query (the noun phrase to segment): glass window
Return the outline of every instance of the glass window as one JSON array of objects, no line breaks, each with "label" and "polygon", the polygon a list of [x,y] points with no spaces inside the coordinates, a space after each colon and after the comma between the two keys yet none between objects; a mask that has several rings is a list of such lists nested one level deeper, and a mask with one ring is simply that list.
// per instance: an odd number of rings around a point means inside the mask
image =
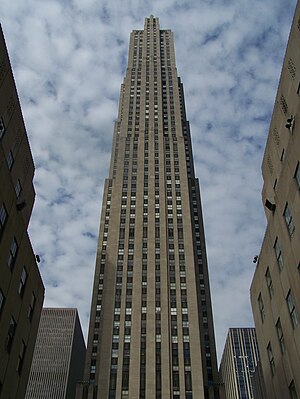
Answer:
[{"label": "glass window", "polygon": [[7,218],[7,212],[4,204],[2,204],[0,210],[0,237],[1,235],[1,234],[4,228],[4,226],[6,222]]},{"label": "glass window", "polygon": [[270,298],[272,299],[274,291],[273,292],[273,287],[271,275],[268,267],[265,275],[267,285]]},{"label": "glass window", "polygon": [[265,317],[265,313],[264,306],[261,294],[259,294],[258,301],[259,308],[262,322],[264,321]]},{"label": "glass window", "polygon": [[17,198],[19,198],[21,194],[22,188],[21,184],[19,179],[18,178],[15,188],[15,190]]},{"label": "glass window", "polygon": [[5,299],[5,298],[3,293],[1,289],[0,290],[0,315],[3,308]]},{"label": "glass window", "polygon": [[14,237],[11,245],[7,262],[8,267],[12,270],[16,258],[18,247],[18,245],[15,237]]},{"label": "glass window", "polygon": [[288,308],[291,320],[294,329],[298,324],[298,318],[296,310],[293,296],[291,291],[290,289],[286,298]]},{"label": "glass window", "polygon": [[271,344],[270,341],[267,347],[267,352],[270,366],[272,375],[276,374],[275,373],[275,365],[274,358],[272,350]]},{"label": "glass window", "polygon": [[24,342],[25,341],[22,341],[20,350],[17,363],[17,367],[16,369],[19,374],[21,373],[22,368],[24,360],[26,350],[26,346]]},{"label": "glass window", "polygon": [[7,156],[7,163],[9,170],[11,170],[14,162],[14,159],[12,151],[10,150]]},{"label": "glass window", "polygon": [[279,318],[276,324],[276,329],[279,342],[281,351],[283,354],[285,350],[285,344],[283,334],[281,323]]},{"label": "glass window", "polygon": [[6,348],[9,353],[11,350],[12,345],[14,336],[15,334],[16,327],[16,323],[13,317],[12,317],[9,324],[8,333],[6,343]]},{"label": "glass window", "polygon": [[32,292],[31,300],[29,305],[28,314],[28,318],[31,322],[32,319],[35,306],[36,300],[35,294]]},{"label": "glass window", "polygon": [[288,206],[288,203],[286,203],[285,209],[283,215],[285,219],[285,220],[288,230],[290,236],[292,235],[295,229],[295,227],[292,216],[291,212]]},{"label": "glass window", "polygon": [[290,396],[291,399],[298,399],[298,397],[295,384],[294,381],[295,380],[292,380],[289,386],[289,390]]},{"label": "glass window", "polygon": [[4,134],[6,129],[5,130],[5,125],[2,117],[0,117],[0,139],[2,138]]},{"label": "glass window", "polygon": [[274,245],[275,254],[277,262],[280,271],[283,267],[284,266],[282,253],[281,248],[279,244],[278,237],[276,237]]},{"label": "glass window", "polygon": [[20,279],[19,287],[18,292],[21,297],[23,297],[24,292],[25,288],[26,281],[27,279],[27,275],[28,275],[27,271],[25,267],[23,267],[23,268]]},{"label": "glass window", "polygon": [[300,170],[299,161],[296,168],[295,174],[294,176],[297,183],[299,190],[300,188]]}]

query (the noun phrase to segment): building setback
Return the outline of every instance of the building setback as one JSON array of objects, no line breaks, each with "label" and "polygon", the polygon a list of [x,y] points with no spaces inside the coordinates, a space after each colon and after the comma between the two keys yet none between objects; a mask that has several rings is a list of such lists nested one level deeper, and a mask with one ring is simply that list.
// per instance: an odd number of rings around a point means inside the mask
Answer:
[{"label": "building setback", "polygon": [[252,378],[259,361],[259,356],[256,338],[255,329],[253,328],[230,328],[226,340],[220,367],[220,377],[224,385],[226,399],[253,399],[254,397],[252,385]]},{"label": "building setback", "polygon": [[262,170],[264,182],[262,194],[267,220],[267,226],[251,287],[251,300],[254,317],[263,373],[267,392],[267,398],[300,398],[300,375],[299,371],[300,357],[300,226],[300,121],[299,105],[300,85],[300,5],[298,1],[290,34],[275,103],[262,165]]},{"label": "building setback", "polygon": [[43,308],[36,343],[25,399],[74,399],[76,387],[76,382],[82,379],[85,353],[86,349],[77,310],[69,308]]},{"label": "building setback", "polygon": [[27,231],[35,197],[33,185],[34,166],[18,97],[2,30],[0,25],[0,399],[23,399],[25,394],[42,305],[44,298],[44,288],[31,245]]},{"label": "building setback", "polygon": [[128,64],[125,78],[121,88],[118,118],[115,124],[109,177],[105,182],[94,283],[84,381],[78,389],[78,398],[118,399],[159,398],[218,398],[218,375],[207,262],[198,178],[195,178],[189,124],[186,118],[183,87],[176,69],[173,34],[170,30],[160,30],[158,18],[151,16],[145,20],[144,30],[135,30],[131,33]]}]

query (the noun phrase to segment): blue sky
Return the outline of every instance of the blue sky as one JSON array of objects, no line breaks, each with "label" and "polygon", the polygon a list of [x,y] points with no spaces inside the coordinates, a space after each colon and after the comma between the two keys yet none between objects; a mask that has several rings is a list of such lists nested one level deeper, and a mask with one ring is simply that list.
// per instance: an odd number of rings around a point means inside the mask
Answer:
[{"label": "blue sky", "polygon": [[35,181],[36,201],[30,227],[30,233],[35,252],[41,255],[40,268],[46,288],[45,306],[78,306],[85,335],[87,331],[104,178],[108,175],[113,127],[117,115],[119,91],[126,67],[130,30],[143,28],[144,18],[152,14],[160,18],[161,28],[172,29],[174,33],[178,73],[184,83],[187,112],[191,127],[196,174],[200,178],[217,344],[220,359],[228,328],[253,325],[249,296],[249,289],[254,270],[253,256],[259,253],[265,226],[265,219],[261,202],[262,181],[260,167],[283,59],[296,1],[278,0],[191,0],[187,1],[165,0],[144,1],[140,0],[44,0],[40,3],[33,0],[0,0],[0,16],[9,51],[36,167]]}]

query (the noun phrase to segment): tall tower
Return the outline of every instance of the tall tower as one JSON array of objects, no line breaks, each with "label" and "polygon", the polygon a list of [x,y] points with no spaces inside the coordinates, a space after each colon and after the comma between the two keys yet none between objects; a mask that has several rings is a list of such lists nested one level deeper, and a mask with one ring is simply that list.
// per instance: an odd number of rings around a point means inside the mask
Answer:
[{"label": "tall tower", "polygon": [[11,67],[2,30],[0,24],[0,398],[23,399],[25,394],[44,296],[44,287],[27,231],[35,197],[35,193],[33,185],[34,165]]},{"label": "tall tower", "polygon": [[203,224],[198,180],[195,176],[189,126],[185,111],[183,88],[176,69],[173,34],[170,30],[160,30],[158,18],[151,16],[145,20],[144,30],[135,30],[131,33],[128,65],[125,78],[121,88],[118,119],[115,124],[109,177],[105,182],[92,301],[85,374],[85,381],[82,385],[83,397],[104,399],[173,398],[184,399],[218,398],[218,376]]},{"label": "tall tower", "polygon": [[300,42],[300,2],[298,0],[290,33],[273,112],[262,165],[262,172],[264,181],[262,197],[267,219],[267,226],[250,291],[258,344],[260,352],[261,362],[267,393],[266,399],[293,398],[300,398],[300,375],[299,371],[300,357],[300,205],[300,56],[299,48]]},{"label": "tall tower", "polygon": [[220,367],[220,377],[224,383],[226,395],[226,399],[251,399],[255,398],[252,383],[253,376],[259,363],[259,355],[256,337],[255,328],[230,328],[226,340]]}]

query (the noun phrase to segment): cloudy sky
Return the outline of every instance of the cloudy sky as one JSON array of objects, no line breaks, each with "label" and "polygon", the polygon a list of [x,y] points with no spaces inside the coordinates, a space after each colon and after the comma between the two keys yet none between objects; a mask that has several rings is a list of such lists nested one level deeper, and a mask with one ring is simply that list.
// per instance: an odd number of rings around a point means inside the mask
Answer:
[{"label": "cloudy sky", "polygon": [[262,183],[260,167],[286,45],[296,0],[23,0],[0,0],[0,17],[9,51],[36,167],[35,186],[37,196],[30,227],[30,233],[35,252],[41,256],[40,268],[46,288],[45,306],[70,306],[78,308],[85,335],[87,330],[104,179],[108,176],[113,124],[117,116],[119,89],[125,72],[130,30],[143,28],[145,16],[152,14],[159,17],[161,28],[174,30],[178,72],[184,84],[188,118],[191,125],[196,172],[201,185],[216,334],[219,360],[229,327],[253,325],[249,299],[249,288],[254,270],[253,257],[259,252],[265,225],[265,219],[260,196]]}]

